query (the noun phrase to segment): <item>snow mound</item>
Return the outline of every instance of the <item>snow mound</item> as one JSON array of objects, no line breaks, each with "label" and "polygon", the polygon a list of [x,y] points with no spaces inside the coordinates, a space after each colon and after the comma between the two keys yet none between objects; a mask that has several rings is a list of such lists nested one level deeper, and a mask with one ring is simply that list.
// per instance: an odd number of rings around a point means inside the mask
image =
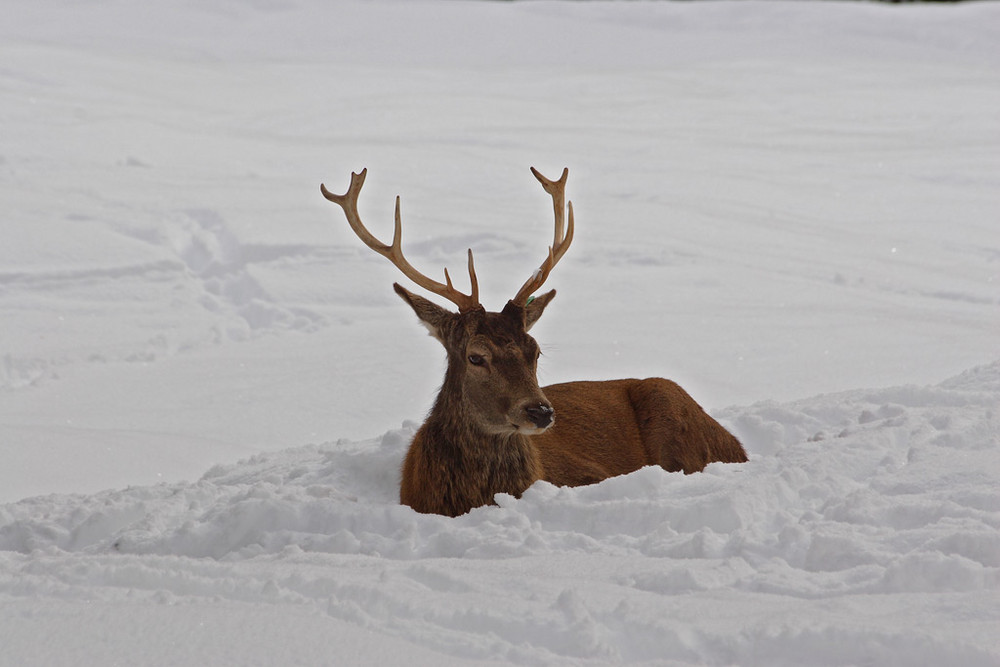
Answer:
[{"label": "snow mound", "polygon": [[585,488],[558,488],[540,481],[518,499],[508,496],[456,519],[418,514],[396,502],[399,464],[416,426],[412,423],[371,441],[328,443],[255,456],[239,463],[213,467],[198,482],[112,490],[88,496],[43,496],[0,507],[0,560],[4,565],[0,596],[22,599],[51,596],[122,601],[155,594],[168,602],[220,599],[267,606],[305,605],[322,614],[459,658],[541,661],[670,659],[683,663],[755,662],[790,665],[838,650],[838,662],[996,664],[995,627],[1000,570],[1000,366],[999,362],[978,367],[935,386],[852,391],[781,404],[770,402],[727,409],[717,416],[743,439],[752,458],[748,464],[712,464],[701,474],[686,476],[651,467]]}]

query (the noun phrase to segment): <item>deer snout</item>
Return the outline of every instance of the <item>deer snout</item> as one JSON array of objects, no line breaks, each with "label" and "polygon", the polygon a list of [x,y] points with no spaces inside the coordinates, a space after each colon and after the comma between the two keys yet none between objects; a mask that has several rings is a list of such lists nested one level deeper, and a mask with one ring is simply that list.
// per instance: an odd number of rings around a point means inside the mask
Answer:
[{"label": "deer snout", "polygon": [[530,405],[525,407],[525,412],[532,423],[539,429],[545,429],[553,423],[554,419],[554,410],[551,405],[544,403],[539,403]]}]

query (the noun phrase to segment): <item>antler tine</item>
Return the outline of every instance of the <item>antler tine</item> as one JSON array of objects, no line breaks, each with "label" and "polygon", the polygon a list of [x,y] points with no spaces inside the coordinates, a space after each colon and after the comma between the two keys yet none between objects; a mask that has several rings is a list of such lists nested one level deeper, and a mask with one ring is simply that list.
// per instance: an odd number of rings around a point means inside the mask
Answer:
[{"label": "antler tine", "polygon": [[[574,220],[572,202],[565,203],[565,187],[568,177],[568,168],[564,168],[561,176],[556,182],[545,177],[532,166],[530,171],[542,185],[544,190],[552,197],[554,213],[554,240],[553,245],[549,247],[548,255],[541,265],[523,285],[511,302],[522,307],[527,306],[528,298],[542,286],[551,271],[568,249],[573,239],[574,231]],[[565,224],[564,234],[564,216],[568,208],[568,220]]]},{"label": "antler tine", "polygon": [[564,168],[559,180],[553,181],[545,177],[533,167],[530,167],[531,172],[542,185],[544,190],[552,196],[555,221],[554,239],[553,246],[557,246],[561,242],[564,225],[564,211],[565,187],[568,176],[568,168]]},{"label": "antler tine", "polygon": [[368,231],[362,222],[357,207],[358,196],[366,178],[367,168],[359,173],[352,173],[349,189],[343,196],[329,192],[321,183],[321,192],[326,199],[341,206],[353,231],[371,249],[390,260],[404,275],[421,287],[450,301],[458,307],[460,312],[465,312],[479,307],[478,282],[475,272],[471,248],[468,252],[468,264],[471,286],[471,292],[468,296],[454,288],[446,268],[445,273],[446,283],[442,284],[417,271],[405,258],[401,245],[401,229],[400,198],[396,196],[393,240],[391,245],[384,244]]}]

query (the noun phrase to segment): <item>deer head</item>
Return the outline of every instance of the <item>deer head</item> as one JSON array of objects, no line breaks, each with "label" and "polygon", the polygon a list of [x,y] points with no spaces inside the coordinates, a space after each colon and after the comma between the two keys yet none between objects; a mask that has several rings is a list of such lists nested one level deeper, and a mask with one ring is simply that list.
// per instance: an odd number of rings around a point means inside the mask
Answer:
[{"label": "deer head", "polygon": [[[564,192],[569,170],[565,168],[559,181],[550,181],[533,168],[532,172],[552,198],[555,217],[554,241],[544,261],[500,312],[487,312],[480,303],[472,251],[467,251],[471,290],[468,295],[455,289],[446,268],[444,284],[436,281],[417,271],[404,257],[401,245],[400,199],[396,197],[394,238],[390,245],[383,244],[367,230],[361,221],[357,208],[358,195],[366,177],[366,170],[352,174],[350,187],[345,195],[334,195],[321,185],[323,196],[342,207],[352,229],[372,250],[386,257],[417,285],[454,303],[459,308],[456,314],[394,283],[394,290],[413,310],[432,336],[442,343],[449,355],[446,377],[433,412],[469,429],[490,435],[534,434],[542,432],[554,422],[554,409],[539,388],[536,375],[539,347],[528,332],[555,295],[554,290],[533,298],[572,241],[574,228],[572,204],[564,204]],[[568,208],[568,224],[564,224],[564,210]]]}]

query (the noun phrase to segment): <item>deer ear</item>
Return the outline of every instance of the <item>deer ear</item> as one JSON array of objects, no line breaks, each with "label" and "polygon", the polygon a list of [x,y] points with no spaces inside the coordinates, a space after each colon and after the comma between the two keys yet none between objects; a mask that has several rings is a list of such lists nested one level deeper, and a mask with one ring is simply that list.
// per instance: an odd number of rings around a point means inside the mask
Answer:
[{"label": "deer ear", "polygon": [[410,292],[398,284],[394,283],[394,290],[414,311],[421,322],[428,330],[431,335],[445,345],[445,331],[455,316],[452,312],[424,298]]},{"label": "deer ear", "polygon": [[531,298],[525,307],[525,331],[529,331],[534,324],[541,316],[548,303],[554,298],[556,291],[552,290],[537,297]]}]

